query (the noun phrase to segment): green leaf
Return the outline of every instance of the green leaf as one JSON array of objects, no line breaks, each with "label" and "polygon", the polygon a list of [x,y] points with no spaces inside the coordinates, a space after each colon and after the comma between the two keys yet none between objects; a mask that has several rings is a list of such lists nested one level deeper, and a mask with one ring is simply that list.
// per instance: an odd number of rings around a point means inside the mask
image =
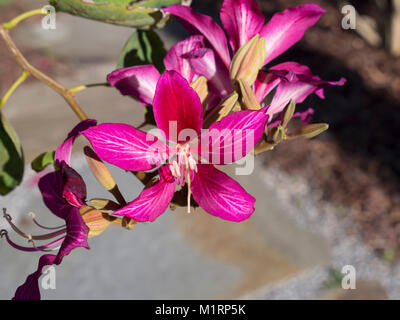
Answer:
[{"label": "green leaf", "polygon": [[188,2],[184,0],[102,0],[49,0],[49,3],[55,7],[57,12],[65,12],[70,14],[79,16],[108,23],[138,28],[163,27],[169,18],[169,16],[162,13],[159,9],[186,2]]},{"label": "green leaf", "polygon": [[18,137],[16,133],[0,111],[0,194],[4,195],[8,193],[21,183],[24,170],[24,160],[22,148]]},{"label": "green leaf", "polygon": [[154,30],[138,30],[134,32],[125,45],[120,57],[117,68],[130,67],[130,66],[152,64],[162,73],[164,70],[163,60],[166,54],[166,50],[162,41]]},{"label": "green leaf", "polygon": [[45,152],[41,154],[34,159],[31,164],[32,169],[37,172],[39,172],[49,165],[54,163],[54,159],[55,151],[48,151],[50,152]]}]

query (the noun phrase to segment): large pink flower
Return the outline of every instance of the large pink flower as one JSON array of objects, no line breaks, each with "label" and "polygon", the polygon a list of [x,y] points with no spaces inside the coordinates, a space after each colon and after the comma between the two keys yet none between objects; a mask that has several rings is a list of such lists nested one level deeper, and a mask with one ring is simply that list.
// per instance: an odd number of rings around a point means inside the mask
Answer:
[{"label": "large pink flower", "polygon": [[[194,35],[174,45],[163,60],[167,70],[174,70],[180,73],[190,82],[198,76],[203,75],[209,80],[209,103],[211,108],[232,92],[233,88],[230,80],[229,73],[232,59],[238,49],[251,39],[254,35],[258,34],[266,38],[266,65],[287,50],[302,38],[306,30],[314,25],[325,11],[316,4],[307,4],[292,8],[276,14],[265,25],[265,19],[257,4],[256,0],[224,0],[220,13],[222,24],[226,32],[209,16],[203,15],[186,6],[176,5],[163,9],[178,18],[181,23]],[[254,85],[254,89],[258,99],[262,103],[268,94],[277,89],[267,114],[272,115],[280,113],[291,99],[299,103],[303,102],[308,95],[315,93],[323,99],[323,87],[335,85],[343,85],[345,81],[343,78],[336,82],[332,81],[321,81],[319,77],[313,75],[308,67],[300,65],[294,62],[289,62],[266,68],[261,71]],[[111,85],[116,87],[124,94],[135,96],[144,104],[151,105],[155,87],[160,75],[154,66],[135,66],[114,71],[108,76],[108,80]]]},{"label": "large pink flower", "polygon": [[[211,125],[208,131],[201,133],[203,123],[201,102],[197,94],[183,77],[174,71],[168,71],[158,80],[153,103],[155,119],[158,127],[170,143],[168,145],[154,136],[125,124],[104,123],[81,132],[91,143],[98,156],[108,162],[126,170],[136,171],[153,169],[159,167],[159,182],[144,189],[139,196],[125,207],[115,212],[116,215],[124,215],[141,222],[153,221],[165,211],[174,196],[176,185],[187,185],[189,190],[188,207],[190,209],[190,191],[197,203],[206,211],[214,216],[233,221],[241,221],[250,217],[254,210],[255,199],[250,195],[234,180],[224,173],[215,168],[213,164],[227,164],[238,160],[246,155],[254,146],[263,134],[268,117],[264,110],[258,111],[248,110],[234,113]],[[169,163],[162,165],[167,158]]]}]

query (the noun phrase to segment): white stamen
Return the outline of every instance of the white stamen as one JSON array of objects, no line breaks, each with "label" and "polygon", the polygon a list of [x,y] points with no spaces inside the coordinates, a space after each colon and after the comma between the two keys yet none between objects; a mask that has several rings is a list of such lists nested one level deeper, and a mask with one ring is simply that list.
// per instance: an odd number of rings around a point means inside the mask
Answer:
[{"label": "white stamen", "polygon": [[177,177],[181,177],[181,174],[179,166],[177,162],[177,161],[174,160],[172,164],[173,167],[175,172],[174,176]]},{"label": "white stamen", "polygon": [[189,167],[190,169],[195,171],[196,173],[197,171],[197,165],[195,160],[191,155],[188,159],[189,163]]},{"label": "white stamen", "polygon": [[197,166],[196,161],[190,152],[190,148],[188,144],[183,145],[178,145],[177,149],[176,158],[170,165],[170,169],[173,176],[177,179],[177,183],[183,186],[186,182],[188,187],[187,208],[187,212],[190,213],[191,209],[191,175],[190,177],[191,171],[197,172]]}]

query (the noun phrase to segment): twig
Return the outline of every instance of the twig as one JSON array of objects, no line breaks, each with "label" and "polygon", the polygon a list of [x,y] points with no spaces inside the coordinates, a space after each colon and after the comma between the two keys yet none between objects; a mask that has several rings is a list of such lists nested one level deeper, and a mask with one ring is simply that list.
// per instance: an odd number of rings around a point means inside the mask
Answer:
[{"label": "twig", "polygon": [[29,63],[20,51],[10,36],[7,28],[2,25],[0,27],[0,38],[2,38],[6,45],[9,51],[13,56],[18,64],[23,68],[27,75],[31,75],[48,86],[54,90],[64,98],[67,103],[76,114],[80,120],[85,120],[88,118],[76,101],[74,93],[70,91],[57,82],[34,67]]}]

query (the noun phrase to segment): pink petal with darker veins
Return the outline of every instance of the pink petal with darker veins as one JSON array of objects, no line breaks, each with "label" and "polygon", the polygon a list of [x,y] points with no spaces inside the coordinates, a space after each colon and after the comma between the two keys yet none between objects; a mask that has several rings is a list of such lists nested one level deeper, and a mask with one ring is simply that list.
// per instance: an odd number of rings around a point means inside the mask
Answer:
[{"label": "pink petal with darker veins", "polygon": [[255,35],[260,32],[261,29],[264,25],[265,18],[259,8],[256,0],[224,0],[220,13],[220,17],[223,25],[228,35],[233,52],[235,52]]},{"label": "pink petal with darker veins", "polygon": [[212,124],[209,129],[202,133],[200,140],[200,155],[210,163],[217,164],[226,164],[234,162],[242,158],[254,148],[255,144],[259,141],[263,134],[268,117],[265,113],[265,108],[259,111],[246,110],[233,113],[226,116],[219,121]]},{"label": "pink petal with darker veins", "polygon": [[[183,132],[183,130],[191,131],[193,136],[200,133],[203,124],[202,115],[202,105],[200,99],[195,91],[190,86],[188,82],[178,73],[174,71],[168,71],[161,76],[157,86],[153,106],[155,120],[159,129],[164,132],[168,140],[176,142],[185,142],[185,136],[181,140],[179,137]],[[170,126],[173,128],[170,133]]]},{"label": "pink petal with darker veins", "polygon": [[125,170],[138,171],[145,171],[154,168],[167,159],[168,155],[168,146],[164,143],[154,136],[137,129],[129,125],[120,123],[104,123],[94,127],[90,128],[81,133],[89,140],[98,156],[105,161],[118,167]]},{"label": "pink petal with darker veins", "polygon": [[192,183],[191,188],[194,200],[208,213],[223,219],[238,222],[248,219],[254,211],[254,207],[255,199],[244,190],[240,185],[240,184],[221,171],[217,169],[212,165],[200,165],[198,167],[198,171]]},{"label": "pink petal with darker veins", "polygon": [[70,161],[73,144],[75,140],[78,136],[80,132],[85,130],[96,125],[97,121],[92,119],[88,119],[81,122],[73,128],[69,134],[68,135],[66,139],[57,149],[55,153],[55,161],[56,163],[60,163],[64,161],[66,164],[70,165]]},{"label": "pink petal with darker veins", "polygon": [[163,165],[164,171],[160,172],[160,180],[152,186],[146,188],[141,192],[139,196],[127,205],[113,213],[116,215],[126,216],[135,220],[135,221],[142,222],[153,221],[166,211],[174,195],[176,185],[175,180],[170,173],[166,173],[165,168],[168,168]]},{"label": "pink petal with darker veins", "polygon": [[260,30],[260,35],[266,37],[266,48],[267,56],[265,63],[265,65],[284,52],[301,39],[307,29],[314,25],[325,11],[322,8],[315,4],[305,4],[295,8],[291,8],[279,13],[276,13],[266,25]]}]

